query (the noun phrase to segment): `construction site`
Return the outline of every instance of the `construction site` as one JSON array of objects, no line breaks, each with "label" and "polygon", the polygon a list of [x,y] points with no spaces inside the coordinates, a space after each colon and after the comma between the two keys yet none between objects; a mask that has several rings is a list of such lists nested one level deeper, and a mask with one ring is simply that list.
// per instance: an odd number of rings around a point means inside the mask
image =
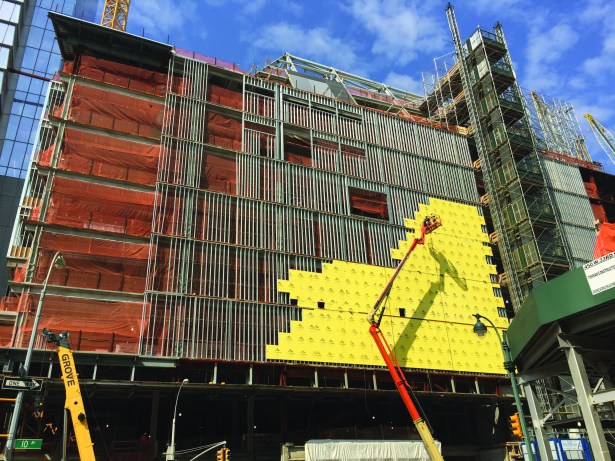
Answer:
[{"label": "construction site", "polygon": [[[36,331],[69,332],[96,457],[121,461],[162,459],[177,421],[177,460],[183,450],[224,440],[237,460],[279,460],[281,449],[315,439],[420,440],[369,331],[368,314],[393,275],[395,282],[386,292],[386,310],[377,323],[405,375],[411,393],[447,459],[500,459],[511,437],[507,418],[515,412],[511,383],[503,366],[502,346],[496,335],[475,336],[472,329],[480,312],[502,333],[533,289],[593,260],[598,227],[615,221],[615,178],[592,161],[571,105],[519,89],[501,25],[490,31],[479,29],[462,42],[451,6],[447,11],[455,49],[424,77],[425,95],[417,95],[286,53],[250,74],[225,61],[56,13],[50,14],[64,63],[50,88],[9,251],[10,293],[0,303],[0,342],[3,374],[19,376],[32,334],[35,338],[28,376],[45,378],[42,392],[26,395],[17,435],[43,440],[43,452],[58,458],[63,440],[64,384],[54,346]],[[572,404],[553,416],[552,437],[583,434]],[[425,216],[438,216],[441,225],[422,240],[398,274],[394,271],[424,227]],[[3,402],[0,412],[7,428],[13,407]],[[68,438],[69,457],[76,457],[76,442]],[[602,420],[615,421],[612,404]]]}]

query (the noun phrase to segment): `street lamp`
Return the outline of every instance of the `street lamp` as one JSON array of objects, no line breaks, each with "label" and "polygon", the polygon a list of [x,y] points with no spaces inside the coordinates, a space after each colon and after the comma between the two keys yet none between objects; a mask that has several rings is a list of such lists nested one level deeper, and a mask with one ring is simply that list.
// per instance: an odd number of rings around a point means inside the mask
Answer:
[{"label": "street lamp", "polygon": [[489,323],[493,328],[501,345],[504,361],[504,366],[511,382],[513,393],[523,435],[529,461],[534,461],[534,456],[528,431],[525,423],[525,419],[523,410],[523,406],[520,399],[518,387],[515,375],[515,364],[511,357],[510,350],[505,330],[502,336],[491,320],[477,313],[472,315],[476,318],[476,322],[473,327],[473,331],[480,337],[484,336],[488,331],[487,326],[480,320],[482,319]]},{"label": "street lamp", "polygon": [[175,457],[175,438],[176,420],[178,401],[181,390],[184,384],[188,383],[189,381],[186,377],[182,382],[177,392],[175,405],[172,423],[171,438],[171,442],[167,448],[165,461],[174,461]]},{"label": "street lamp", "polygon": [[[58,250],[53,257],[47,274],[42,287],[39,299],[32,329],[25,359],[23,366],[19,372],[23,377],[28,375],[33,353],[34,345],[40,319],[48,282],[53,269],[63,269],[65,266],[65,261],[60,252]],[[24,391],[19,391],[16,398],[13,413],[7,438],[5,454],[6,461],[12,461],[16,433],[20,415],[21,408],[24,396]]]}]

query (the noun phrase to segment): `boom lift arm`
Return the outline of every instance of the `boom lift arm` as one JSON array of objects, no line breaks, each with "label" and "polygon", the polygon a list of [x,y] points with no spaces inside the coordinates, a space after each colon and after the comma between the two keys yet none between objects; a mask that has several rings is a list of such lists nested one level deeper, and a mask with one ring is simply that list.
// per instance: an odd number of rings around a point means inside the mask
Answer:
[{"label": "boom lift arm", "polygon": [[68,342],[68,332],[64,331],[56,335],[45,328],[41,331],[48,341],[55,344],[62,372],[62,378],[64,382],[66,394],[65,407],[70,413],[80,458],[81,461],[95,461],[94,452],[85,412],[72,351]]},{"label": "boom lift arm", "polygon": [[381,293],[367,318],[371,325],[369,331],[375,343],[385,362],[391,376],[421,438],[432,461],[444,461],[426,422],[421,417],[408,391],[409,385],[400,366],[384,336],[380,329],[380,325],[385,309],[384,301],[389,294],[397,277],[416,246],[425,242],[425,236],[441,226],[441,219],[435,215],[425,217],[421,225],[420,237],[415,238]]}]

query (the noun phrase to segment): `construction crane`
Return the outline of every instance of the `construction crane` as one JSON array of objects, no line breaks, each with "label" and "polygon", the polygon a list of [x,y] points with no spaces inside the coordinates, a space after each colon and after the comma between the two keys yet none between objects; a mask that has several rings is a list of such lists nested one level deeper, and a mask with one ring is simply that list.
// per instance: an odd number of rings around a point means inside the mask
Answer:
[{"label": "construction crane", "polygon": [[420,237],[415,238],[387,283],[367,317],[371,325],[369,331],[375,342],[377,347],[383,358],[391,376],[432,461],[443,461],[443,458],[437,446],[433,436],[428,426],[419,413],[409,393],[410,387],[399,364],[391,348],[380,329],[380,325],[385,309],[385,302],[397,277],[416,246],[425,242],[425,235],[430,233],[442,225],[440,218],[435,215],[428,215],[421,223]]},{"label": "construction crane", "polygon": [[76,369],[74,358],[68,340],[68,332],[64,331],[57,335],[45,328],[40,332],[46,337],[49,342],[55,344],[62,373],[62,379],[64,383],[66,395],[65,404],[65,410],[70,413],[79,454],[80,461],[95,461],[94,451],[87,420]]},{"label": "construction crane", "polygon": [[130,3],[130,0],[105,0],[100,25],[116,30],[125,31],[126,27]]},{"label": "construction crane", "polygon": [[615,163],[615,139],[611,133],[590,114],[587,113],[583,115],[588,121],[593,133],[601,147],[606,153],[609,158],[614,165]]}]

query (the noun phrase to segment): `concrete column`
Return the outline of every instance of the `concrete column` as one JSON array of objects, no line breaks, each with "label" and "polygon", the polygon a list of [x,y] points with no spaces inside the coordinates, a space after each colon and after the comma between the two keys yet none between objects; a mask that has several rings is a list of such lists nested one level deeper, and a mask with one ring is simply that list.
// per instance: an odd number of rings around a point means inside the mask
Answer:
[{"label": "concrete column", "polygon": [[547,434],[542,425],[542,414],[537,397],[532,387],[531,383],[524,383],[523,386],[531,416],[532,423],[541,461],[553,461],[553,458],[550,446],[548,434]]}]

